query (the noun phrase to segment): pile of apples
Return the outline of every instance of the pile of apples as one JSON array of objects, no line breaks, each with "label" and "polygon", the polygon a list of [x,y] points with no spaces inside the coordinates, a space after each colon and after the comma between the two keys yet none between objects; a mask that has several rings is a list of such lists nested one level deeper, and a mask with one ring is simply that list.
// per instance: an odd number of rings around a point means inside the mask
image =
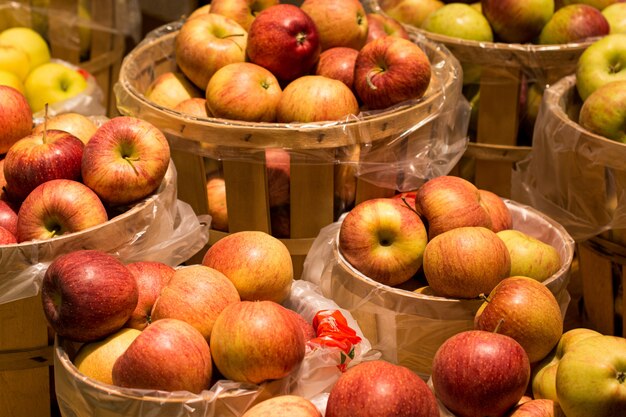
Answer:
[{"label": "pile of apples", "polygon": [[145,96],[156,104],[200,117],[213,117],[240,121],[273,123],[312,122],[345,120],[358,114],[363,110],[379,110],[422,97],[427,90],[431,77],[431,66],[428,58],[420,46],[410,40],[402,25],[393,19],[376,14],[367,13],[359,0],[305,0],[299,7],[292,4],[279,4],[278,0],[258,2],[218,0],[195,11],[182,24],[175,41],[175,57],[180,72],[175,71],[162,74],[146,89]]},{"label": "pile of apples", "polygon": [[126,211],[130,206],[153,193],[163,181],[170,162],[170,146],[161,131],[148,122],[132,117],[116,117],[97,126],[87,117],[74,113],[58,115],[33,128],[32,111],[23,94],[11,87],[0,85],[0,152],[4,154],[0,162],[0,184],[2,188],[0,199],[0,244],[11,244],[37,240],[44,240],[86,229],[103,223],[116,213]]}]

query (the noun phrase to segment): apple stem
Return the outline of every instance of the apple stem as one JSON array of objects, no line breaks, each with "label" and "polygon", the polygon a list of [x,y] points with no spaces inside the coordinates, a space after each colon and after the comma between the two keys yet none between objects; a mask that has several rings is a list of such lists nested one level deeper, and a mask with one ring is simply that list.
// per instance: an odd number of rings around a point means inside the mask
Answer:
[{"label": "apple stem", "polygon": [[505,321],[502,317],[498,322],[498,324],[497,324],[495,329],[494,329],[493,333],[498,333],[499,330],[501,326]]},{"label": "apple stem", "polygon": [[137,169],[133,163],[135,161],[139,161],[139,158],[136,158],[124,157],[124,161],[125,160],[130,164],[134,171],[137,176],[139,173]]},{"label": "apple stem", "polygon": [[485,294],[481,294],[480,293],[479,298],[486,302],[490,302],[489,298]]},{"label": "apple stem", "polygon": [[420,216],[419,212],[410,205],[407,201],[405,196],[402,196],[401,199],[405,205],[407,207],[414,213],[419,217]]},{"label": "apple stem", "polygon": [[617,379],[619,383],[623,383],[626,382],[626,373],[624,372],[618,372],[617,377]]},{"label": "apple stem", "polygon": [[[245,36],[242,34],[233,34],[225,36],[221,39],[229,39],[234,37],[238,37]],[[233,41],[238,47],[240,50],[244,50],[243,49],[238,43]]]}]

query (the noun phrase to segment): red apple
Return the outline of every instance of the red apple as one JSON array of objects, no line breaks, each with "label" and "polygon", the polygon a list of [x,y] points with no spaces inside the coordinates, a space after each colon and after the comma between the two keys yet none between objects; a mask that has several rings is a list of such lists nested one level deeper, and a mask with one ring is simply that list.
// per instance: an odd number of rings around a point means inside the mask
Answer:
[{"label": "red apple", "polygon": [[81,181],[81,164],[84,146],[83,142],[72,134],[59,130],[46,130],[46,131],[29,135],[15,142],[6,154],[4,165],[4,173],[7,184],[6,191],[11,198],[18,200],[22,200],[39,185],[47,181],[55,179],[65,179],[77,181]]},{"label": "red apple", "polygon": [[246,411],[242,417],[321,417],[320,412],[311,401],[303,397],[295,395],[280,395],[263,401],[255,405]]},{"label": "red apple", "polygon": [[58,179],[45,182],[34,189],[23,202],[18,212],[17,231],[17,237],[19,242],[48,239],[68,233],[80,231],[106,222],[108,218],[106,210],[98,196],[88,187],[79,182],[63,179]]},{"label": "red apple", "polygon": [[409,40],[409,34],[401,23],[395,19],[389,16],[376,13],[369,13],[366,15],[368,22],[368,33],[367,42],[370,42],[381,37],[388,36],[396,36]]},{"label": "red apple", "polygon": [[242,300],[271,300],[279,303],[284,301],[290,293],[293,279],[293,264],[288,249],[280,240],[266,233],[257,231],[244,231],[231,234],[219,240],[208,249],[203,258],[202,264],[211,268],[217,269],[229,278],[237,289]]},{"label": "red apple", "polygon": [[174,110],[184,114],[198,118],[206,118],[210,117],[210,113],[207,106],[205,98],[198,97],[194,97],[182,101],[176,105],[173,109]]},{"label": "red apple", "polygon": [[360,363],[350,368],[342,374],[331,389],[328,399],[325,417],[439,417],[439,410],[435,396],[426,383],[408,368],[381,360],[372,360]]},{"label": "red apple", "polygon": [[87,342],[102,338],[120,329],[131,315],[137,303],[138,293],[136,282],[130,271],[113,255],[97,250],[79,250],[62,255],[54,259],[45,272],[41,290],[43,309],[48,322],[56,334],[74,341]]},{"label": "red apple", "polygon": [[599,10],[591,6],[583,4],[572,4],[557,10],[543,28],[539,36],[538,44],[565,44],[573,42],[582,42],[589,38],[600,37],[608,34],[610,30],[609,22]]},{"label": "red apple", "polygon": [[439,347],[433,359],[432,381],[436,397],[457,417],[468,417],[501,416],[518,402],[525,392],[530,376],[530,363],[524,350],[514,339],[502,334],[476,330],[471,330],[459,333],[449,338]]},{"label": "red apple", "polygon": [[138,300],[137,305],[134,310],[125,326],[128,327],[143,330],[152,322],[151,313],[153,306],[162,290],[174,275],[175,269],[164,263],[156,261],[138,261],[127,264],[126,266],[136,280],[138,291]]},{"label": "red apple", "polygon": [[163,319],[153,323],[140,333],[126,350],[115,362],[112,372],[113,383],[118,386],[132,388],[171,391],[186,391],[197,393],[209,388],[212,372],[211,352],[206,341],[198,331],[191,325],[180,320],[172,319]]},{"label": "red apple", "polygon": [[16,211],[6,202],[0,199],[0,227],[2,227],[11,233],[16,236],[17,234],[17,221],[18,217]]},{"label": "red apple", "polygon": [[496,233],[504,230],[512,229],[512,216],[510,211],[503,200],[496,194],[490,191],[482,189],[479,189],[480,204],[488,213],[491,219],[491,229]]},{"label": "red apple", "polygon": [[304,340],[306,342],[316,337],[316,332],[311,323],[308,322],[303,316],[296,312],[292,310],[285,308],[285,310],[290,314],[301,330],[303,334]]},{"label": "red apple", "polygon": [[481,3],[482,12],[490,23],[494,32],[501,41],[512,43],[524,43],[532,41],[540,32],[553,15],[555,7],[554,0],[482,0]]},{"label": "red apple", "polygon": [[358,50],[362,48],[366,41],[368,33],[368,22],[364,8],[359,0],[305,0],[300,6],[303,11],[312,18],[318,31],[322,51],[328,49],[335,47],[346,47],[353,48]]},{"label": "red apple", "polygon": [[246,53],[250,61],[268,69],[281,81],[290,81],[309,73],[318,59],[321,49],[318,31],[312,19],[300,8],[291,4],[277,4],[261,11],[254,20],[249,31],[246,49]]},{"label": "red apple", "polygon": [[86,144],[97,129],[97,125],[88,117],[82,114],[73,112],[66,113],[61,113],[47,119],[46,123],[40,123],[33,129],[33,133],[42,133],[45,127],[49,130],[61,130],[69,133],[77,137],[85,144]]},{"label": "red apple", "polygon": [[173,318],[185,321],[195,327],[208,342],[215,322],[220,313],[229,305],[241,301],[236,288],[226,276],[217,270],[201,265],[191,265],[183,268],[177,269],[170,281],[162,290],[155,303],[151,314],[152,320],[156,321],[165,318]]},{"label": "red apple", "polygon": [[100,126],[84,149],[81,170],[84,184],[93,189],[102,200],[111,205],[121,205],[135,202],[153,193],[161,183],[168,168],[170,160],[170,149],[167,140],[161,131],[150,123],[137,118],[126,116],[122,116],[111,119]]},{"label": "red apple", "polygon": [[0,84],[0,154],[6,153],[13,143],[22,138],[30,134],[33,122],[32,117],[32,111],[24,95],[14,88]]},{"label": "red apple", "polygon": [[277,206],[270,208],[270,218],[271,232],[272,236],[279,238],[289,238],[291,232],[290,227],[291,223],[290,214],[290,205],[283,205],[281,206]]},{"label": "red apple", "polygon": [[211,0],[209,13],[216,13],[232,19],[241,25],[244,30],[248,31],[257,14],[261,11],[271,6],[278,4],[280,0]]},{"label": "red apple", "polygon": [[208,180],[206,185],[208,204],[208,214],[212,216],[211,228],[219,231],[228,232],[228,218],[226,196],[226,188],[224,178],[217,176],[211,176]]},{"label": "red apple", "polygon": [[288,152],[281,148],[267,148],[265,151],[265,156],[268,187],[268,199],[270,208],[286,205],[290,203],[290,156]]},{"label": "red apple", "polygon": [[506,417],[565,417],[557,403],[548,399],[531,399],[515,407],[511,412],[506,414]]},{"label": "red apple", "polygon": [[4,227],[0,226],[0,245],[13,244],[17,243],[17,239],[15,235]]},{"label": "red apple", "polygon": [[151,82],[144,94],[147,99],[158,105],[169,109],[173,109],[181,102],[187,99],[201,97],[201,92],[190,80],[186,78],[184,74],[179,72],[168,71],[160,75]]},{"label": "red apple", "polygon": [[358,50],[346,47],[334,47],[325,50],[321,53],[316,67],[315,74],[334,79],[342,82],[352,90],[354,85],[354,69],[356,58],[358,54]]}]

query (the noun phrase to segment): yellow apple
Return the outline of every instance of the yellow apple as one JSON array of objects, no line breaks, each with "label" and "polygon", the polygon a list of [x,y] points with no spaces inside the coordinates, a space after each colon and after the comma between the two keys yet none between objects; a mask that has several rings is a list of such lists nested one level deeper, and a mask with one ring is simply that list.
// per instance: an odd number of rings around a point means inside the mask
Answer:
[{"label": "yellow apple", "polygon": [[69,99],[83,92],[87,87],[87,81],[79,72],[74,69],[59,63],[52,62],[38,66],[30,73],[25,81],[25,89],[27,99],[34,114],[44,108],[46,103],[51,104]]},{"label": "yellow apple", "polygon": [[30,68],[30,62],[27,54],[22,50],[10,45],[0,44],[0,69],[14,73],[21,81],[25,80]]},{"label": "yellow apple", "polygon": [[18,76],[11,72],[4,70],[0,70],[0,85],[6,85],[14,88],[24,94],[25,91],[23,83]]},{"label": "yellow apple", "polygon": [[49,118],[45,124],[41,123],[33,129],[33,133],[43,133],[44,127],[48,130],[56,129],[70,133],[80,139],[85,145],[97,130],[97,125],[90,119],[86,116],[79,113],[71,112],[67,113],[61,113]]},{"label": "yellow apple", "polygon": [[0,44],[8,45],[20,49],[27,54],[30,64],[30,71],[38,66],[50,61],[50,50],[48,45],[43,37],[39,33],[32,29],[27,27],[14,27],[5,30],[0,33]]},{"label": "yellow apple", "polygon": [[163,107],[172,109],[182,101],[192,98],[198,98],[202,97],[201,91],[180,72],[167,72],[158,76],[149,86],[145,94],[146,98]]}]

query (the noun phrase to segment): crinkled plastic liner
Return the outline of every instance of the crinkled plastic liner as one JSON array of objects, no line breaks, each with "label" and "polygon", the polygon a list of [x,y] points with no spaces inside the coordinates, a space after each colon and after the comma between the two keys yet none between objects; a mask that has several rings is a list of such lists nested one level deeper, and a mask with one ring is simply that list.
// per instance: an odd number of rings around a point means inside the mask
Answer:
[{"label": "crinkled plastic liner", "polygon": [[113,254],[125,263],[148,260],[159,261],[174,266],[184,262],[204,247],[208,240],[210,216],[197,216],[188,204],[177,199],[176,174],[174,164],[170,162],[169,168],[161,185],[155,193],[103,224],[78,232],[64,235],[48,240],[24,242],[19,244],[5,245],[0,248],[0,304],[2,304],[37,295],[45,272],[50,262],[58,256],[72,251],[84,249],[99,249]]},{"label": "crinkled plastic liner", "polygon": [[[342,372],[336,367],[340,362],[340,352],[338,348],[329,348],[307,349],[304,359],[300,366],[286,378],[271,381],[258,385],[240,383],[228,380],[218,381],[213,387],[198,394],[186,392],[170,392],[120,388],[99,382],[80,374],[70,360],[78,345],[57,338],[54,358],[55,386],[61,412],[66,417],[118,416],[151,417],[213,417],[241,416],[252,404],[272,396],[290,393],[310,399],[324,413],[328,393]],[[339,309],[348,320],[349,325],[364,339],[355,347],[355,355],[349,366],[368,360],[377,359],[379,354],[374,352],[349,312],[341,309],[333,301],[323,297],[317,286],[309,282],[293,281],[291,295],[283,305],[301,314],[309,323],[317,311],[324,309]]]},{"label": "crinkled plastic liner", "polygon": [[537,208],[562,224],[577,243],[586,240],[608,230],[626,228],[626,157],[626,145],[591,133],[577,123],[581,102],[575,87],[576,77],[572,74],[546,89],[534,134],[534,144],[530,154],[516,165],[512,178],[513,198]]},{"label": "crinkled plastic liner", "polygon": [[[118,108],[121,114],[131,115],[150,121],[167,135],[173,148],[218,160],[258,161],[259,152],[269,148],[285,148],[303,164],[354,164],[358,178],[387,189],[410,190],[418,187],[427,179],[449,173],[465,151],[468,139],[469,105],[462,94],[462,72],[458,62],[445,47],[431,42],[417,34],[412,40],[422,47],[431,60],[432,72],[431,84],[424,97],[399,104],[382,111],[366,111],[339,121],[295,124],[257,123],[211,118],[197,118],[162,107],[146,99],[143,94],[154,79],[162,73],[175,70],[174,43],[175,37],[182,24],[182,20],[161,27],[150,33],[123,61],[119,81],[115,87]],[[345,158],[345,150],[355,146],[359,147],[360,159]]]},{"label": "crinkled plastic liner", "polygon": [[[338,305],[350,311],[356,319],[374,349],[381,351],[384,359],[399,363],[412,369],[426,381],[430,372],[433,357],[439,346],[449,337],[462,331],[473,329],[474,315],[482,303],[482,299],[454,299],[425,295],[384,285],[364,276],[345,261],[336,246],[342,219],[322,229],[310,250],[305,261],[302,279],[318,284],[324,295],[336,301]],[[544,282],[558,300],[563,316],[571,299],[567,291],[574,248],[574,242],[565,229],[556,222],[533,208],[508,200],[504,200],[512,213],[513,227],[554,246],[558,251],[563,263],[559,271]]]}]

